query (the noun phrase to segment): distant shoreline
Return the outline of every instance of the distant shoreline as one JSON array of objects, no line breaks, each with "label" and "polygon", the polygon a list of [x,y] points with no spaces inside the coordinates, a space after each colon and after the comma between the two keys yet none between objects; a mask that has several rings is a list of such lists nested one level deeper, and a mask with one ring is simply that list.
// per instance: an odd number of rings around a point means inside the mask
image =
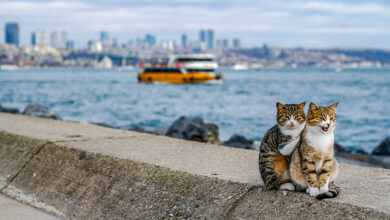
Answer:
[{"label": "distant shoreline", "polygon": [[[228,70],[233,72],[252,71],[262,71],[285,70],[318,70],[316,69],[324,70],[328,70],[331,72],[347,71],[358,70],[373,70],[381,69],[385,70],[390,69],[390,64],[385,65],[378,67],[360,67],[338,66],[317,66],[295,67],[267,67],[259,69],[244,69],[236,70],[231,67],[233,66],[222,66],[216,70],[219,71]],[[2,65],[0,63],[0,72],[10,72],[27,71],[31,70],[32,71],[41,70],[45,71],[56,70],[80,70],[103,71],[111,70],[118,71],[139,71],[143,69],[133,66],[133,68],[120,67],[106,68],[84,67],[25,67],[27,66],[20,67],[14,66],[16,67],[2,69]]]}]

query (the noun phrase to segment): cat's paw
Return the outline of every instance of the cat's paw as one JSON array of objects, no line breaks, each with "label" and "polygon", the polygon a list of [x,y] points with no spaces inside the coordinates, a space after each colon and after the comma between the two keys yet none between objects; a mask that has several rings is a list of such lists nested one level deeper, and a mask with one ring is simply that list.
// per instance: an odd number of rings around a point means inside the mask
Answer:
[{"label": "cat's paw", "polygon": [[319,189],[320,193],[324,193],[329,191],[328,185],[324,185],[326,186],[320,187],[320,191]]},{"label": "cat's paw", "polygon": [[279,188],[279,190],[282,190],[295,191],[295,186],[291,183],[283,183]]},{"label": "cat's paw", "polygon": [[313,197],[317,196],[320,192],[318,188],[314,187],[311,187],[309,186],[306,191],[309,195]]}]

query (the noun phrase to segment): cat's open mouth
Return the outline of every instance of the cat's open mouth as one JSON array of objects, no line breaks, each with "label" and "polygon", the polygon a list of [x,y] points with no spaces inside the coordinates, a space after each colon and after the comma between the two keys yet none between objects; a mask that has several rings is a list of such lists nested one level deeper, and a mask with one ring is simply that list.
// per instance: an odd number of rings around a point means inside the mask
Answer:
[{"label": "cat's open mouth", "polygon": [[321,126],[321,129],[326,132],[328,131],[329,127],[325,127]]}]

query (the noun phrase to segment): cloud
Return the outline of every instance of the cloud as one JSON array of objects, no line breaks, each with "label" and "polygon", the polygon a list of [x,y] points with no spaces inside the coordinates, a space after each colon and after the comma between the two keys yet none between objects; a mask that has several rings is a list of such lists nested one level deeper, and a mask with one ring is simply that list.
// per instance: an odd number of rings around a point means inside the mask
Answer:
[{"label": "cloud", "polygon": [[81,2],[65,1],[42,2],[41,2],[19,1],[1,1],[0,4],[0,10],[5,13],[14,12],[20,13],[21,12],[43,11],[50,10],[73,10],[78,9],[87,8],[87,5]]},{"label": "cloud", "polygon": [[[226,0],[156,0],[134,1],[117,0],[111,1],[96,0],[72,1],[0,1],[0,24],[12,20],[20,22],[25,43],[29,42],[29,33],[35,29],[66,29],[69,33],[69,38],[75,39],[80,46],[90,39],[96,39],[100,30],[108,30],[111,36],[117,36],[119,40],[125,42],[130,38],[141,37],[148,32],[157,35],[157,39],[179,39],[180,33],[188,33],[194,41],[198,36],[198,30],[202,28],[213,28],[218,38],[226,37],[230,38],[240,37],[245,45],[250,46],[258,45],[259,41],[266,42],[273,42],[277,45],[290,45],[293,41],[298,45],[302,45],[306,42],[326,42],[330,35],[334,38],[340,38],[338,44],[367,46],[382,43],[384,47],[390,47],[390,43],[384,39],[390,37],[390,7],[380,1],[365,2],[355,1],[298,1],[276,0],[272,1]],[[356,35],[364,35],[365,38],[359,36],[346,40],[344,39]],[[297,39],[287,39],[295,36]]]},{"label": "cloud", "polygon": [[390,12],[390,8],[387,6],[381,5],[374,3],[366,3],[362,4],[350,3],[349,4],[340,2],[334,3],[336,2],[321,2],[315,1],[313,2],[307,2],[291,3],[287,4],[287,8],[288,7],[295,10],[316,11],[330,12],[334,13],[349,14],[365,14],[370,13],[383,14],[387,14]]}]

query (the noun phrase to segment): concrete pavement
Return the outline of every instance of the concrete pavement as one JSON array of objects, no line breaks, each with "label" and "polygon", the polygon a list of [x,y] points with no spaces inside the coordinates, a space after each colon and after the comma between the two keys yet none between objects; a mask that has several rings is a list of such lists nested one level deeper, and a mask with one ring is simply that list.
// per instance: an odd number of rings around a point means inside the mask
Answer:
[{"label": "concrete pavement", "polygon": [[258,152],[181,140],[166,137],[107,128],[96,126],[0,113],[0,164],[0,185],[4,186],[2,193],[57,215],[76,219],[91,218],[162,218],[171,216],[210,218],[222,216],[240,218],[272,217],[309,218],[390,218],[390,170],[341,164],[339,177],[336,182],[341,188],[341,194],[336,199],[318,201],[302,193],[263,192],[261,188],[262,183],[259,175],[257,162]]},{"label": "concrete pavement", "polygon": [[40,210],[34,208],[30,206],[14,200],[4,196],[5,195],[0,195],[0,220],[51,220],[55,220],[59,219],[59,218],[47,213]]}]

